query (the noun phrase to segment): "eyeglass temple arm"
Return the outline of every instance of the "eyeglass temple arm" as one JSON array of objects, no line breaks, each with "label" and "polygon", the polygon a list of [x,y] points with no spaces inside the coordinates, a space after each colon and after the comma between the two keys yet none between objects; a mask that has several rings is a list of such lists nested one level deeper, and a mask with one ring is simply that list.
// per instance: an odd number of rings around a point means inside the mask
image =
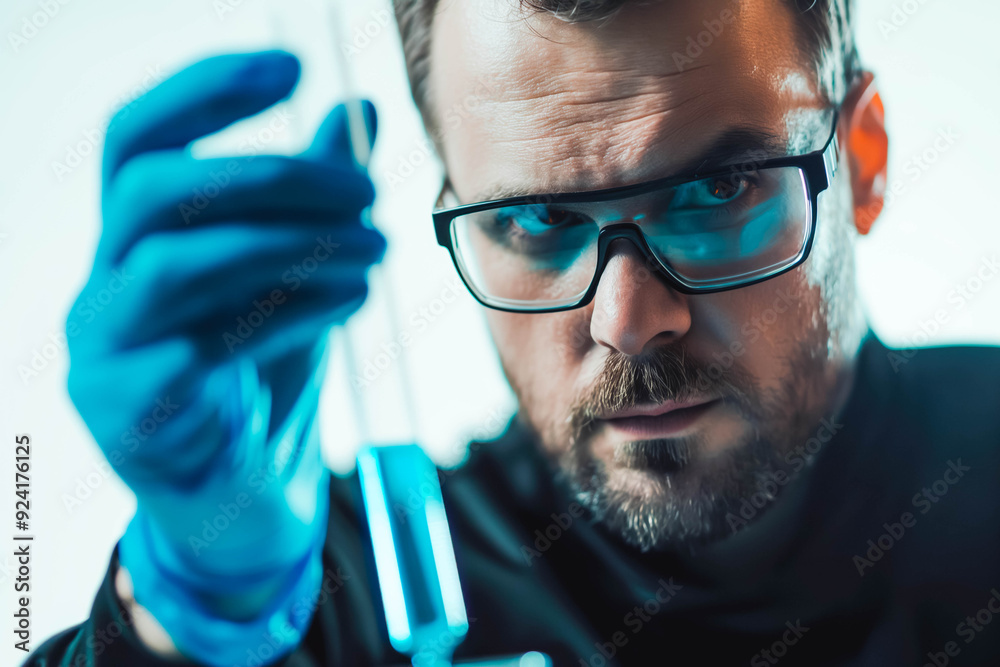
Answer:
[{"label": "eyeglass temple arm", "polygon": [[823,149],[822,156],[825,177],[825,181],[821,190],[826,189],[832,182],[838,170],[840,158],[839,111],[834,115],[833,130],[825,148]]},{"label": "eyeglass temple arm", "polygon": [[823,153],[823,158],[827,179],[827,186],[831,183],[838,170],[840,155],[840,142],[836,128],[829,144]]}]

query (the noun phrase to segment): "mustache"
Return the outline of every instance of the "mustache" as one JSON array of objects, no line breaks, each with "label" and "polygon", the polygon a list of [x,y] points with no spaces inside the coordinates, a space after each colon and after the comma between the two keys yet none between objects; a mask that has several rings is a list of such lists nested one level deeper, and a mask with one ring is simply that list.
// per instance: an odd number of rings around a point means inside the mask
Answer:
[{"label": "mustache", "polygon": [[633,357],[614,351],[607,358],[592,387],[575,402],[570,412],[569,421],[574,442],[578,442],[591,432],[600,415],[623,410],[644,404],[658,404],[667,401],[683,401],[706,396],[719,397],[737,404],[746,412],[752,412],[752,398],[757,385],[754,377],[735,363],[724,369],[718,363],[705,363],[686,353],[683,348],[661,346],[641,356]]}]

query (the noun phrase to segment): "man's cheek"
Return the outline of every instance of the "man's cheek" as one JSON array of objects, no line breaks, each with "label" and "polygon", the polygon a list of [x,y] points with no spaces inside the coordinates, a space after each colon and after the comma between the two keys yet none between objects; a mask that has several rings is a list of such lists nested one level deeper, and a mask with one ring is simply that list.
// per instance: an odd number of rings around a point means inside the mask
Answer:
[{"label": "man's cheek", "polygon": [[525,394],[531,390],[534,383],[534,377],[538,374],[539,352],[551,347],[550,343],[547,347],[545,333],[538,330],[538,322],[531,319],[543,316],[489,310],[486,314],[490,332],[499,355],[505,375],[520,399],[528,398]]},{"label": "man's cheek", "polygon": [[521,405],[521,409],[541,434],[561,440],[565,439],[566,419],[578,392],[577,382],[583,357],[590,348],[589,325],[579,311],[568,311],[561,313],[527,314],[489,313],[488,318],[507,378]]},{"label": "man's cheek", "polygon": [[563,362],[569,364],[578,363],[595,344],[591,335],[591,320],[595,316],[592,304],[584,308],[566,312],[549,314],[550,341],[554,342],[554,346]]}]

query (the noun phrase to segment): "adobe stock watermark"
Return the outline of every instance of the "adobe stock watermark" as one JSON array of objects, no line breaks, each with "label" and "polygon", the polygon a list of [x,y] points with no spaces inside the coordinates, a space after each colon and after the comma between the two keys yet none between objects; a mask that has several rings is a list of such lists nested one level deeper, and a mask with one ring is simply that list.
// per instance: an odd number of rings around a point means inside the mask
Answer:
[{"label": "adobe stock watermark", "polygon": [[[108,462],[104,460],[98,460],[93,463],[92,470],[84,476],[77,476],[75,485],[72,493],[63,493],[61,499],[67,512],[71,514],[87,500],[102,486],[105,481],[113,476],[114,472]],[[119,449],[115,451],[121,455]],[[123,455],[120,462],[124,462]]]},{"label": "adobe stock watermark", "polygon": [[425,332],[448,308],[456,300],[463,289],[463,285],[458,278],[452,277],[444,280],[445,286],[437,296],[410,313],[406,328],[398,333],[395,338],[383,343],[376,354],[372,357],[365,359],[359,374],[354,375],[350,380],[355,389],[367,389],[398,359],[404,349],[408,348],[418,336]]},{"label": "adobe stock watermark", "polygon": [[359,55],[390,25],[392,18],[389,11],[385,7],[371,10],[368,20],[362,25],[355,25],[348,40],[341,45],[342,54],[349,60]]},{"label": "adobe stock watermark", "polygon": [[795,646],[810,628],[802,625],[801,619],[797,619],[794,624],[790,621],[786,621],[785,625],[786,629],[780,638],[774,642],[766,649],[762,649],[751,658],[750,663],[752,667],[765,667],[776,664],[788,653],[790,647]]},{"label": "adobe stock watermark", "polygon": [[134,624],[134,618],[129,609],[129,605],[123,604],[119,613],[108,623],[103,627],[94,628],[89,636],[80,638],[81,645],[85,645],[90,653],[95,656],[99,656],[103,653],[124,633],[126,629]]},{"label": "adobe stock watermark", "polygon": [[[124,446],[128,446],[127,452],[133,452],[144,442],[158,430],[159,426],[165,422],[179,410],[181,406],[171,401],[170,396],[155,399],[155,404],[149,414],[128,430],[122,433],[120,437],[120,443]],[[108,456],[109,460],[114,467],[119,468],[125,459],[117,460],[121,450],[116,449],[111,451]]]},{"label": "adobe stock watermark", "polygon": [[93,292],[75,308],[74,314],[83,320],[82,324],[72,316],[67,320],[66,332],[53,332],[48,335],[48,341],[40,346],[31,350],[31,357],[29,361],[18,365],[17,371],[23,385],[27,386],[32,379],[37,377],[68,348],[68,339],[74,338],[83,332],[83,325],[88,325],[110,306],[117,295],[122,293],[135,277],[124,270],[111,270],[111,276],[101,288]]},{"label": "adobe stock watermark", "polygon": [[902,171],[908,178],[894,178],[891,183],[887,184],[884,197],[884,202],[874,201],[863,210],[863,220],[870,225],[880,214],[882,210],[890,208],[898,198],[907,193],[933,166],[946,153],[953,147],[961,137],[952,127],[938,129],[935,137],[929,146],[917,153],[912,154],[902,167]]},{"label": "adobe stock watermark", "polygon": [[535,559],[539,558],[572,527],[575,520],[581,518],[586,514],[585,508],[577,502],[571,502],[565,512],[554,513],[550,514],[551,522],[542,528],[536,529],[533,534],[535,539],[531,546],[527,545],[522,545],[519,550],[527,565],[532,566]]},{"label": "adobe stock watermark", "polygon": [[201,214],[208,206],[232,181],[232,177],[242,173],[242,167],[237,160],[228,160],[224,169],[209,172],[209,179],[203,186],[194,188],[192,192],[192,198],[187,202],[181,202],[178,206],[178,210],[185,225],[190,224],[191,220]]},{"label": "adobe stock watermark", "polygon": [[932,0],[903,0],[903,2],[893,4],[892,10],[887,18],[880,18],[876,24],[884,40],[888,40],[890,36],[896,33],[908,23],[912,17],[916,15],[920,9]]},{"label": "adobe stock watermark", "polygon": [[[468,440],[464,437],[459,437],[454,440],[449,453],[445,457],[446,462],[456,460],[466,453],[471,455],[477,452],[499,434],[502,426],[509,422],[511,415],[508,411],[493,407],[482,422],[468,434]],[[439,476],[443,480],[461,470],[461,466],[439,469]]]},{"label": "adobe stock watermark", "polygon": [[783,470],[776,470],[767,474],[766,478],[757,485],[758,490],[748,497],[743,498],[736,513],[726,512],[726,521],[733,533],[745,527],[768,505],[778,497],[780,489],[796,479],[804,468],[811,463],[821,450],[844,426],[831,418],[822,418],[815,435],[793,449],[785,455],[784,462],[791,467],[792,473],[787,473]]},{"label": "adobe stock watermark", "polygon": [[288,127],[295,116],[286,109],[274,109],[267,125],[243,138],[236,149],[243,159],[230,159],[225,163],[225,167],[216,171],[209,171],[209,176],[203,185],[192,189],[192,195],[189,200],[178,204],[178,210],[185,225],[190,224],[192,219],[200,215],[233,181],[243,170],[244,165],[251,162],[280,134]]},{"label": "adobe stock watermark", "polygon": [[265,466],[262,465],[248,475],[245,484],[248,489],[254,492],[255,496],[246,491],[239,491],[230,498],[218,503],[217,507],[219,511],[212,516],[203,519],[200,525],[200,534],[190,533],[188,537],[189,546],[196,557],[213,545],[254,503],[254,498],[263,495],[269,486],[280,479],[280,471],[284,469],[292,455],[296,451],[296,447],[281,447],[277,451],[272,461]]},{"label": "adobe stock watermark", "polygon": [[181,408],[180,404],[172,402],[170,396],[155,399],[154,406],[146,416],[121,434],[120,439],[121,446],[105,452],[106,460],[97,461],[93,466],[93,470],[82,477],[78,476],[72,493],[63,493],[61,499],[67,512],[71,514],[93,495],[113,473],[124,465],[129,455],[133,453],[171,417]]},{"label": "adobe stock watermark", "polygon": [[[946,153],[954,146],[961,137],[952,127],[940,127],[931,144],[918,153],[911,154],[910,158],[903,164],[903,172],[908,176],[911,184],[915,183]],[[898,190],[905,189],[905,183],[898,187],[893,186],[887,193],[887,197],[891,202],[892,197],[901,194]]]},{"label": "adobe stock watermark", "polygon": [[[425,498],[437,496],[436,487],[443,489],[447,480],[463,468],[460,466],[446,469],[435,467],[433,471],[427,471],[423,477],[416,482],[416,486],[411,486],[408,491],[404,502],[396,501],[393,505],[392,510],[399,522],[405,522],[416,513],[423,513],[425,504]],[[467,443],[459,440],[454,447],[458,452],[467,449],[471,453],[477,452],[486,438],[494,434],[499,426],[505,422],[504,415],[500,410],[494,409],[473,433],[471,441]]]},{"label": "adobe stock watermark", "polygon": [[672,58],[675,66],[680,73],[695,65],[696,60],[702,56],[722,34],[727,26],[734,22],[736,17],[732,9],[726,8],[721,11],[716,18],[703,20],[702,25],[706,28],[695,35],[688,35],[685,51],[673,51]]},{"label": "adobe stock watermark", "polygon": [[[262,667],[273,660],[274,656],[285,650],[284,648],[288,643],[301,641],[303,636],[286,620],[282,620],[279,624],[259,636],[261,640],[256,647],[246,649],[246,659],[242,664],[246,667]],[[294,603],[291,609],[291,615],[300,627],[304,626],[317,608],[327,603],[329,599],[343,588],[346,582],[352,578],[338,567],[335,572],[328,569],[324,570],[319,589],[316,595],[301,598]]]},{"label": "adobe stock watermark", "polygon": [[[17,372],[24,386],[28,386],[32,379],[39,377],[41,373],[68,348],[67,334],[60,332],[51,332],[48,336],[48,341],[38,347],[32,349],[30,353],[30,360],[26,363],[22,363],[17,366]],[[74,321],[71,336],[79,335],[81,329]]]},{"label": "adobe stock watermark", "polygon": [[276,138],[285,131],[296,118],[287,108],[282,107],[271,110],[270,118],[265,126],[245,136],[237,146],[237,152],[246,159],[247,163],[251,162],[258,155]]},{"label": "adobe stock watermark", "polygon": [[165,75],[160,66],[145,66],[145,75],[129,92],[119,98],[118,103],[122,105],[110,119],[96,127],[89,128],[82,133],[82,138],[66,146],[62,161],[52,160],[51,167],[57,181],[61,183],[65,177],[81,166],[90,155],[99,153],[101,145],[104,141],[130,113],[137,99],[164,80]]},{"label": "adobe stock watermark", "polygon": [[[275,288],[267,297],[252,300],[252,307],[246,315],[237,317],[232,331],[224,331],[221,338],[230,354],[235,353],[236,347],[245,344],[262,325],[272,317],[278,307],[287,301],[287,295],[283,289]],[[332,241],[332,233],[325,237],[317,236],[313,251],[298,263],[293,265],[282,274],[282,283],[290,285],[289,292],[295,292],[318,270],[320,265],[329,259],[341,244]]]},{"label": "adobe stock watermark", "polygon": [[405,155],[400,155],[396,169],[392,171],[387,170],[383,172],[383,176],[393,192],[411,176],[423,165],[434,157],[433,145],[430,139],[426,137],[421,137],[415,141],[415,148]]},{"label": "adobe stock watermark", "polygon": [[426,499],[438,496],[438,489],[442,483],[442,472],[436,468],[432,471],[428,470],[414,485],[409,487],[405,502],[394,501],[392,510],[399,522],[404,523],[412,516],[417,513],[423,514],[426,503]]},{"label": "adobe stock watermark", "polygon": [[[452,129],[456,129],[472,116],[473,112],[480,106],[485,96],[484,93],[493,93],[497,92],[493,82],[485,78],[479,78],[474,89],[460,100],[443,110],[442,116],[444,123]],[[444,132],[438,131],[439,136]]]},{"label": "adobe stock watermark", "polygon": [[893,349],[887,352],[887,358],[893,371],[898,372],[900,368],[911,360],[943,330],[950,320],[952,314],[963,310],[974,300],[990,281],[1000,273],[1000,261],[995,253],[991,257],[982,256],[975,272],[963,281],[955,284],[946,297],[948,303],[953,305],[951,309],[940,308],[935,311],[932,317],[921,320],[919,329],[910,336],[903,338],[903,348]]},{"label": "adobe stock watermark", "polygon": [[61,11],[62,7],[68,5],[72,0],[38,0],[37,4],[38,10],[22,18],[17,32],[9,31],[7,37],[12,50],[16,54],[42,31]]},{"label": "adobe stock watermark", "polygon": [[221,21],[224,21],[227,15],[235,11],[244,4],[245,0],[213,0],[212,7],[217,19]]},{"label": "adobe stock watermark", "polygon": [[433,161],[435,154],[434,145],[440,141],[446,127],[454,131],[473,115],[482,102],[486,94],[496,92],[494,83],[485,78],[479,78],[474,89],[442,112],[443,123],[441,128],[435,128],[428,137],[417,139],[414,143],[414,147],[401,154],[393,168],[383,170],[382,177],[394,192],[425,165]]},{"label": "adobe stock watermark", "polygon": [[[994,588],[989,591],[990,596],[982,607],[974,614],[968,616],[956,626],[955,633],[964,640],[962,641],[967,645],[971,643],[990,625],[995,616],[1000,615],[1000,590]],[[923,667],[946,667],[952,663],[951,659],[960,655],[963,647],[955,641],[947,641],[941,651],[931,651],[927,653],[928,661],[924,663]]]},{"label": "adobe stock watermark", "polygon": [[[902,512],[897,521],[883,523],[884,533],[866,542],[867,550],[861,555],[854,555],[852,561],[858,573],[862,577],[897,544],[902,540],[908,529],[912,529],[917,523],[917,516],[910,511]],[[959,482],[972,468],[963,464],[960,458],[953,461],[949,460],[941,478],[933,482],[914,495],[911,500],[913,507],[919,509],[920,515],[925,515],[949,492],[950,488]]]},{"label": "adobe stock watermark", "polygon": [[[637,605],[622,618],[623,629],[613,633],[607,642],[594,642],[596,651],[586,660],[580,657],[579,662],[580,667],[605,667],[618,652],[629,643],[631,637],[639,633],[684,587],[680,584],[676,584],[672,577],[666,580],[661,579],[656,582],[659,586],[650,598],[643,602],[641,606]],[[629,630],[631,634],[625,631]]]}]

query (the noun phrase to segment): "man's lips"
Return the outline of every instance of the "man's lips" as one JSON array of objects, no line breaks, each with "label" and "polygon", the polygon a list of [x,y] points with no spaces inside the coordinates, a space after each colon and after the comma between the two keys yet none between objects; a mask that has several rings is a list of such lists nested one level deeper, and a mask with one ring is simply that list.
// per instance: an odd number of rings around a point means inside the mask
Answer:
[{"label": "man's lips", "polygon": [[676,410],[682,410],[712,402],[717,399],[709,397],[694,399],[689,399],[685,401],[667,401],[659,404],[635,406],[598,417],[603,420],[612,420],[636,417],[655,417],[663,415]]},{"label": "man's lips", "polygon": [[599,420],[623,435],[632,439],[644,439],[668,437],[689,427],[718,403],[720,399],[710,398],[700,398],[680,402],[670,401],[655,405],[636,406],[602,416]]}]

